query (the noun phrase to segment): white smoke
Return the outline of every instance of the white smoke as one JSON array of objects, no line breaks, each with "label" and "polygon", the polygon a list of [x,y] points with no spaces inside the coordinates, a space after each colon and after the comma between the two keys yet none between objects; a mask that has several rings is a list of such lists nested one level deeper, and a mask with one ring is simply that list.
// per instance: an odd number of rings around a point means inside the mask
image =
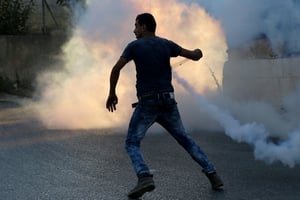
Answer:
[{"label": "white smoke", "polygon": [[[236,141],[249,143],[254,146],[255,157],[270,162],[279,161],[291,167],[300,162],[300,128],[299,124],[300,114],[298,103],[300,100],[300,90],[290,91],[290,94],[282,99],[282,106],[283,110],[279,113],[270,103],[257,101],[237,102],[222,95],[217,95],[209,101],[195,92],[185,81],[177,76],[177,80],[197,99],[199,108],[203,109],[225,129],[225,133]],[[279,56],[288,56],[300,53],[300,41],[298,34],[300,31],[300,2],[293,0],[254,0],[250,1],[228,0],[221,0],[215,1],[205,0],[189,1],[184,2],[197,2],[207,10],[209,14],[219,20],[224,31],[229,48],[235,48],[248,43],[257,37],[263,34],[270,42],[273,51]],[[274,142],[271,138],[277,138]],[[241,80],[240,84],[243,84]]]},{"label": "white smoke", "polygon": [[265,34],[270,41],[275,52],[278,51],[279,46],[284,46],[288,54],[300,53],[300,40],[299,36],[300,28],[300,2],[296,0],[252,0],[248,1],[232,0],[197,0],[198,3],[205,8],[211,15],[220,20],[227,39],[229,48],[237,47],[253,39],[261,34]]},{"label": "white smoke", "polygon": [[[157,35],[168,38],[187,48],[201,48],[205,55],[205,61],[215,68],[216,75],[221,81],[223,64],[227,58],[226,51],[227,47],[219,22],[210,17],[198,4],[189,5],[173,0],[153,0],[149,1],[121,0],[117,2],[106,0],[101,1],[89,0],[86,9],[86,13],[80,18],[71,38],[63,47],[62,62],[59,71],[41,74],[38,81],[41,95],[36,109],[40,119],[48,128],[62,128],[66,129],[126,127],[132,111],[131,104],[136,101],[135,92],[135,72],[133,63],[128,63],[122,71],[117,88],[117,93],[119,100],[116,113],[109,113],[104,106],[108,93],[110,71],[121,54],[127,43],[135,39],[133,32],[136,15],[143,12],[152,12],[157,22]],[[192,84],[197,86],[198,91],[202,91],[208,88],[216,88],[215,84],[205,66],[201,66],[200,61],[187,68],[182,68],[181,73],[183,77],[189,78]],[[199,22],[195,23],[195,18],[202,18]],[[190,73],[191,68],[194,73]],[[201,79],[198,78],[201,73]]]},{"label": "white smoke", "polygon": [[279,161],[288,166],[293,167],[300,162],[300,129],[297,129],[290,133],[288,133],[288,137],[283,141],[279,141],[277,145],[267,138],[272,135],[267,131],[263,124],[259,124],[255,122],[242,124],[236,119],[227,111],[227,112],[216,105],[211,103],[204,97],[196,92],[194,88],[190,86],[188,82],[180,77],[175,71],[174,76],[177,81],[197,100],[198,106],[200,108],[203,110],[219,123],[224,129],[226,135],[239,142],[244,142],[254,146],[254,153],[256,158],[263,160],[269,163],[272,163],[276,161]]},{"label": "white smoke", "polygon": [[[69,42],[64,46],[62,58],[63,62],[62,69],[56,72],[42,74],[38,81],[42,91],[40,101],[36,107],[41,121],[49,128],[67,128],[71,129],[84,128],[101,128],[126,126],[132,111],[130,106],[135,100],[135,80],[134,67],[131,62],[122,72],[117,90],[119,98],[118,109],[116,113],[109,113],[105,108],[105,103],[108,92],[110,70],[127,43],[134,39],[133,31],[135,16],[142,12],[150,12],[154,14],[158,23],[158,35],[166,37],[188,48],[201,48],[205,56],[198,62],[190,62],[177,69],[180,77],[175,73],[175,77],[180,84],[174,83],[179,101],[184,100],[180,104],[183,114],[183,120],[188,123],[187,129],[220,129],[233,139],[239,142],[245,142],[254,146],[255,157],[270,162],[279,161],[291,167],[299,162],[299,149],[300,143],[298,119],[300,114],[299,110],[293,108],[298,104],[299,95],[293,94],[286,98],[285,103],[287,111],[285,119],[270,107],[256,102],[249,105],[232,103],[216,91],[216,83],[212,76],[211,69],[221,85],[223,65],[227,58],[226,52],[227,48],[226,40],[233,47],[253,38],[258,34],[265,33],[269,37],[273,44],[286,42],[292,46],[288,36],[271,31],[282,18],[273,16],[271,12],[267,12],[271,1],[256,1],[221,0],[217,1],[200,0],[198,4],[181,2],[174,0],[153,0],[149,1],[121,0],[117,2],[106,0],[90,0],[86,9],[86,13],[79,21]],[[270,142],[269,137],[280,136],[283,140],[276,143]],[[287,8],[295,2],[288,0],[283,8]],[[282,4],[278,1],[273,1],[272,9]],[[213,94],[213,98],[205,98],[202,94]],[[195,104],[201,113],[199,114],[195,108],[190,102]],[[226,34],[226,39],[220,27],[222,26]],[[187,92],[192,95],[193,99],[188,98]],[[289,37],[293,37],[292,31],[288,32]],[[297,12],[293,14],[281,14],[297,16]],[[207,14],[201,6],[211,13]],[[216,21],[213,16],[221,21]],[[293,25],[288,25],[292,30]]]}]

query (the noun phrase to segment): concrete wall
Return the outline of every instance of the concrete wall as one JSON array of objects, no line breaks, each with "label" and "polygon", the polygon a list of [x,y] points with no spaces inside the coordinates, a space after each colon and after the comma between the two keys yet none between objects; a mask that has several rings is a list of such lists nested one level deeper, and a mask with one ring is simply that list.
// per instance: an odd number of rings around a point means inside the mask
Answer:
[{"label": "concrete wall", "polygon": [[34,35],[21,35],[17,36],[5,35],[0,35],[0,77],[7,79],[11,82],[19,81],[19,83],[33,84],[38,73],[43,70],[47,70],[51,69],[54,65],[54,63],[59,61],[57,55],[61,52],[61,47],[66,40],[66,36],[62,35],[50,35],[36,34]]},{"label": "concrete wall", "polygon": [[[39,72],[43,70],[50,70],[58,60],[57,55],[61,52],[61,47],[67,39],[67,34],[72,24],[72,14],[69,8],[57,5],[55,0],[46,0],[49,7],[44,6],[45,10],[44,19],[43,21],[43,13],[42,0],[34,0],[34,7],[27,24],[29,29],[27,35],[0,35],[0,89],[9,87],[17,81],[21,84],[25,84],[30,85],[34,84],[35,79]],[[52,13],[53,17],[51,16],[50,12]]]},{"label": "concrete wall", "polygon": [[1,46],[0,51],[0,75],[7,77],[10,79],[15,80],[17,72],[21,79],[32,79],[36,73],[36,72],[46,68],[50,64],[56,61],[55,55],[59,55],[61,48],[67,37],[63,35],[55,35],[55,36],[39,34],[35,34],[31,35],[19,35],[15,36],[11,35],[0,35],[0,42]]},{"label": "concrete wall", "polygon": [[281,107],[281,99],[293,91],[300,83],[300,57],[293,58],[271,59],[260,59],[238,60],[230,60],[225,63],[223,71],[223,89],[226,94],[237,100],[243,101],[252,100],[265,101],[270,103],[277,107]]}]

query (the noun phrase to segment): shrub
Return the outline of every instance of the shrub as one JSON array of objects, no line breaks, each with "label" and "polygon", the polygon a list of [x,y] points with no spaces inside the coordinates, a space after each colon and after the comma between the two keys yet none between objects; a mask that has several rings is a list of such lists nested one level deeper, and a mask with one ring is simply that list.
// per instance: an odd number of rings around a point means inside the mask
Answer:
[{"label": "shrub", "polygon": [[33,4],[34,6],[33,0],[0,0],[0,34],[21,34],[26,33],[28,26],[27,28],[27,23],[29,16],[33,9]]}]

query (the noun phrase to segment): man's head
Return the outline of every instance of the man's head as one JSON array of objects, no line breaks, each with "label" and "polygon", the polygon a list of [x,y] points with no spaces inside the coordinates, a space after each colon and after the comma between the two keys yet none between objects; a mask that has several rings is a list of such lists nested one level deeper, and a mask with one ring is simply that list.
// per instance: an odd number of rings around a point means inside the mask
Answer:
[{"label": "man's head", "polygon": [[150,33],[155,34],[156,26],[156,22],[152,14],[148,13],[144,13],[140,14],[136,17],[135,28],[134,32],[137,38],[141,38],[141,37],[145,36],[145,33]]}]

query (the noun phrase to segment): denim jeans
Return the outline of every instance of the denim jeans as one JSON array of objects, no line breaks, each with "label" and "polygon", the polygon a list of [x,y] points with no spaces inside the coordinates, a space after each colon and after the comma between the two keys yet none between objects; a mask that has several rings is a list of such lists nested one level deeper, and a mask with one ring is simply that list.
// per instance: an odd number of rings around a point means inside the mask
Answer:
[{"label": "denim jeans", "polygon": [[143,173],[149,173],[149,169],[144,160],[140,147],[141,142],[145,135],[147,130],[153,123],[157,122],[169,132],[176,140],[204,170],[201,170],[205,173],[210,173],[215,172],[215,168],[210,162],[205,154],[200,147],[187,133],[182,123],[175,99],[172,97],[168,97],[164,98],[162,97],[154,96],[152,99],[152,97],[140,100],[134,111],[129,124],[128,132],[126,140],[126,145],[125,147],[130,158],[132,162],[132,164],[137,176]]}]

